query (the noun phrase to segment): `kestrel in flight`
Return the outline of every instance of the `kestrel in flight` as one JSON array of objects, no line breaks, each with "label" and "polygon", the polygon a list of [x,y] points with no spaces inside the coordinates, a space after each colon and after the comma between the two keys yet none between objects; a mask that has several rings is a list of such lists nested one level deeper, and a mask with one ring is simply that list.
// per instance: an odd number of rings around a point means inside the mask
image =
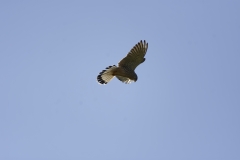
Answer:
[{"label": "kestrel in flight", "polygon": [[144,57],[146,53],[148,48],[148,42],[147,44],[145,40],[143,42],[142,40],[136,44],[130,51],[125,58],[122,59],[118,64],[118,66],[115,65],[107,67],[106,69],[99,73],[99,74],[97,77],[97,81],[101,84],[106,84],[111,81],[114,77],[115,76],[121,81],[124,83],[128,84],[132,82],[132,81],[136,82],[138,78],[137,75],[134,70],[135,70],[137,66],[145,61],[145,59]]}]

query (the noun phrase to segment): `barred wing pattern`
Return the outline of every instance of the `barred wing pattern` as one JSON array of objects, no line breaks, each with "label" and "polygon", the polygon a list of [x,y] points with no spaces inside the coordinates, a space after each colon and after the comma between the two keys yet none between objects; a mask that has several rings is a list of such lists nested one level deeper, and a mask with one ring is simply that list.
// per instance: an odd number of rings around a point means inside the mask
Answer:
[{"label": "barred wing pattern", "polygon": [[135,70],[137,66],[145,61],[144,55],[145,57],[148,47],[148,42],[147,44],[145,40],[143,42],[142,40],[134,46],[130,51],[125,58],[122,59],[118,64],[118,66],[115,66],[115,65],[107,67],[106,69],[99,73],[98,77],[97,75],[97,80],[99,84],[106,84],[112,80],[115,77],[124,83],[128,84],[134,81],[135,82],[137,81],[138,77],[134,70]]},{"label": "barred wing pattern", "polygon": [[127,55],[127,56],[120,61],[118,65],[120,66],[118,67],[126,67],[132,70],[136,70],[135,69],[137,66],[145,61],[145,58],[144,57],[147,51],[148,47],[148,42],[147,44],[145,40],[143,42],[141,41],[134,46]]}]

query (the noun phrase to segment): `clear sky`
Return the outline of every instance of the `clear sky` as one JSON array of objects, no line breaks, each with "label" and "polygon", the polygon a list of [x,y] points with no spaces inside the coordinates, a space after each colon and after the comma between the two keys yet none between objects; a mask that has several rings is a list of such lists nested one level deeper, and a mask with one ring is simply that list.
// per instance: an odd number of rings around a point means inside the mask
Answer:
[{"label": "clear sky", "polygon": [[[129,0],[115,1],[110,0],[92,1],[62,1],[58,0],[26,1],[0,1],[0,98],[0,160],[64,160],[68,159],[99,160],[240,160],[240,5],[240,0],[195,0],[133,1]],[[139,40],[146,40],[149,44],[145,62],[136,69],[138,76],[138,82],[127,85],[114,78],[108,85],[99,85],[96,80],[98,73],[108,66],[118,63]]]}]

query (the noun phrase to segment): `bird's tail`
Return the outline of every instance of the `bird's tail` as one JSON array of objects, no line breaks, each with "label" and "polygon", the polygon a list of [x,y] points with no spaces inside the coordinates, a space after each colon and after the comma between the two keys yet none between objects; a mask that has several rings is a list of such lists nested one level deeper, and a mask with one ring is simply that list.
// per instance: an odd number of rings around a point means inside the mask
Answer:
[{"label": "bird's tail", "polygon": [[106,84],[111,81],[111,79],[115,78],[114,77],[113,72],[116,67],[117,69],[117,66],[113,65],[114,66],[110,66],[106,68],[106,69],[99,73],[99,76],[98,74],[97,79],[98,83],[102,84]]}]

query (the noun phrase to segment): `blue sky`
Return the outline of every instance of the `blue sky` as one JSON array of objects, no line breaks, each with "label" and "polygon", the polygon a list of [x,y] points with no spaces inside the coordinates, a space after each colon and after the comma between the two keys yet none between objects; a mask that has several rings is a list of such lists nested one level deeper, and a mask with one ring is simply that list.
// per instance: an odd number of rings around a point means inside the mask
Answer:
[{"label": "blue sky", "polygon": [[[197,1],[185,0],[143,1],[46,1],[0,1],[0,70],[1,74],[0,85],[0,159],[11,160],[46,159],[123,160],[144,160],[148,159],[155,160],[163,159],[168,160],[240,160],[240,83],[240,23],[239,19],[240,11],[240,1],[234,0],[227,1],[221,0],[201,0]],[[105,67],[118,63],[139,40],[146,40],[149,44],[145,62],[136,69],[138,76],[138,82],[127,85],[114,78],[108,85],[99,85],[96,81],[97,76]]]}]

